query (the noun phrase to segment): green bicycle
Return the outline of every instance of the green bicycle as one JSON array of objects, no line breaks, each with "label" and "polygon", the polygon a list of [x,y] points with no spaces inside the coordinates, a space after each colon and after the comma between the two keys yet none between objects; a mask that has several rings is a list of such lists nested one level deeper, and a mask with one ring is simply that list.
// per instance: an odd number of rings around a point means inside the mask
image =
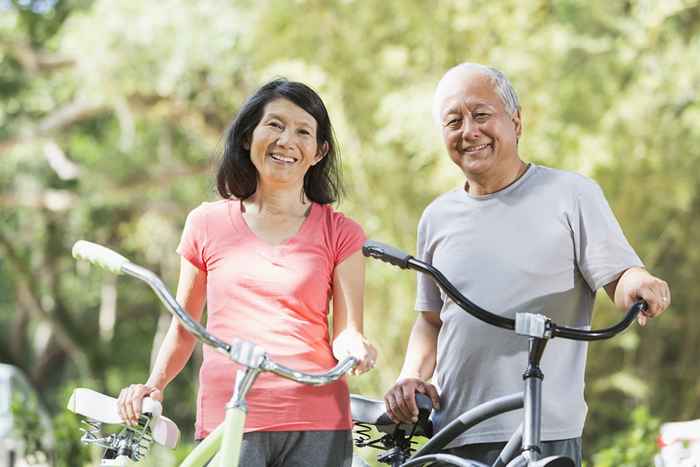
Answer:
[{"label": "green bicycle", "polygon": [[[126,274],[146,282],[154,291],[171,314],[181,321],[185,328],[204,344],[211,346],[241,366],[235,377],[233,396],[227,404],[224,422],[195,448],[180,465],[180,467],[238,467],[244,425],[247,412],[246,396],[260,372],[270,372],[284,378],[308,385],[325,385],[340,378],[357,364],[357,359],[350,357],[338,363],[334,368],[323,374],[311,374],[300,372],[273,362],[262,348],[252,343],[238,340],[228,344],[208,332],[183,309],[168,291],[159,277],[150,271],[131,262],[121,255],[105,247],[82,240],[75,243],[72,252],[75,259],[84,259],[115,274]],[[125,467],[141,460],[146,456],[153,442],[173,449],[179,438],[179,430],[173,422],[163,415],[160,402],[148,398],[144,399],[141,418],[135,427],[125,425],[118,413],[116,399],[84,388],[74,390],[68,404],[68,409],[87,418],[88,428],[81,439],[84,443],[96,445],[105,449],[100,467]],[[119,432],[106,436],[102,435],[101,424],[117,424],[124,425]]]}]

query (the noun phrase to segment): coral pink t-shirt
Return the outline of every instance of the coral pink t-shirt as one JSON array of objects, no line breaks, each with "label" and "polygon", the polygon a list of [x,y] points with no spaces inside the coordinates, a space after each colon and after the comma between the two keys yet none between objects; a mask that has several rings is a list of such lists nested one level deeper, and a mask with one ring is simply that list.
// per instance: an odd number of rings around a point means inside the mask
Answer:
[{"label": "coral pink t-shirt", "polygon": [[[271,245],[260,239],[250,229],[242,216],[240,200],[221,200],[203,204],[189,213],[177,252],[207,274],[207,330],[228,343],[236,338],[253,342],[264,348],[275,362],[305,372],[325,372],[337,363],[332,354],[327,319],[329,301],[332,297],[334,267],[360,249],[365,237],[361,226],[328,206],[313,203],[300,229],[293,237],[278,245]],[[244,431],[294,431],[351,429],[347,383],[342,379],[325,386],[316,387],[299,384],[268,373],[261,373],[248,395],[248,415]],[[237,365],[222,354],[205,345],[197,403],[196,438],[202,438],[215,429],[224,419],[224,407],[231,397]]]}]

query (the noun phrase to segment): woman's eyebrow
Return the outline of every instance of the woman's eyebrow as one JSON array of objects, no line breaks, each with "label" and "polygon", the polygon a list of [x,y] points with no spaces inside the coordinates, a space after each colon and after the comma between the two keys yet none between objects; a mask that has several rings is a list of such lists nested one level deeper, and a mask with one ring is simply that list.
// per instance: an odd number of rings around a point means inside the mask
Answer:
[{"label": "woman's eyebrow", "polygon": [[[312,129],[313,127],[312,123],[306,120],[295,120],[294,123],[298,126],[304,126],[309,128]],[[279,115],[273,112],[272,112],[265,115],[264,118],[268,119],[273,118],[282,121],[286,121],[286,119]]]}]

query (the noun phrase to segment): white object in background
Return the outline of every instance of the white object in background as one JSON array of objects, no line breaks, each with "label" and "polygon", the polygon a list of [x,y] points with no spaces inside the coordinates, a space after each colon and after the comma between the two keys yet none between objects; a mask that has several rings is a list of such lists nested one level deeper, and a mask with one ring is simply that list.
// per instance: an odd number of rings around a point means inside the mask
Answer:
[{"label": "white object in background", "polygon": [[655,459],[655,467],[700,467],[700,419],[696,420],[681,422],[672,422],[662,424],[658,441],[660,452]]}]

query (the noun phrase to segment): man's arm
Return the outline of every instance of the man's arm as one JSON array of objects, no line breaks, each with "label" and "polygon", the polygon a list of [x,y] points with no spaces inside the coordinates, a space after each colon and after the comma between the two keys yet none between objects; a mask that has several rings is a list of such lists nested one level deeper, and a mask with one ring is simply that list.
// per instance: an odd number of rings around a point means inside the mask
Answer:
[{"label": "man's arm", "polygon": [[626,310],[636,301],[643,298],[648,304],[648,309],[638,316],[638,321],[643,327],[649,319],[659,315],[669,307],[671,302],[671,296],[668,284],[664,281],[650,274],[645,268],[634,267],[628,269],[622,273],[618,279],[606,285],[605,289],[608,295],[619,309]]},{"label": "man's arm", "polygon": [[397,381],[387,393],[384,398],[387,412],[395,422],[409,422],[417,420],[418,410],[415,401],[415,393],[419,392],[427,395],[432,399],[434,408],[439,409],[439,398],[436,388],[431,384],[426,382],[433,374],[436,362],[437,340],[442,323],[439,316],[439,312],[429,311],[424,311],[419,313],[411,332],[402,369]]}]

